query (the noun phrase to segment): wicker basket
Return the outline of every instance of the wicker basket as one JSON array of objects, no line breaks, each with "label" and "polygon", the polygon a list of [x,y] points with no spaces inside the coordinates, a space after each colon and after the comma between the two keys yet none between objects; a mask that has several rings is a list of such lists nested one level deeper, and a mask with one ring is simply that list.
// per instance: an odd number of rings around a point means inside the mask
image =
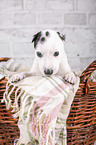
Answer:
[{"label": "wicker basket", "polygon": [[93,145],[96,139],[96,82],[90,82],[89,79],[90,76],[95,69],[96,71],[96,59],[90,66],[86,68],[86,69],[82,74],[80,77],[80,82],[78,91],[77,91],[73,102],[71,108],[70,113],[67,119],[67,137],[68,145]]},{"label": "wicker basket", "polygon": [[[96,71],[96,61],[94,61],[82,74],[80,77],[80,83],[79,88],[76,94],[73,102],[71,108],[70,113],[67,119],[67,141],[68,145],[93,145],[95,140],[96,140],[96,83],[94,82],[89,82],[89,78],[91,74],[95,69]],[[18,119],[13,119],[12,117],[11,108],[10,110],[6,110],[6,107],[4,103],[2,105],[1,102],[2,97],[3,99],[3,94],[6,88],[7,79],[5,78],[3,78],[0,82],[0,145],[12,145],[14,141],[14,139],[18,138],[20,133],[19,134],[19,130],[17,124]],[[9,60],[9,58],[0,58],[0,61],[5,61]],[[14,99],[14,92],[11,97]]]},{"label": "wicker basket", "polygon": [[[2,78],[4,79],[0,80],[0,145],[12,145],[15,139],[19,137],[19,130],[17,124],[18,119],[13,119],[11,109],[10,110],[6,110],[6,108],[5,103],[1,103],[1,99],[3,98],[3,94],[6,88],[7,79],[6,78]],[[2,61],[6,61],[10,59],[11,58],[0,58],[0,62]],[[14,99],[14,94],[12,94],[13,96]]]}]

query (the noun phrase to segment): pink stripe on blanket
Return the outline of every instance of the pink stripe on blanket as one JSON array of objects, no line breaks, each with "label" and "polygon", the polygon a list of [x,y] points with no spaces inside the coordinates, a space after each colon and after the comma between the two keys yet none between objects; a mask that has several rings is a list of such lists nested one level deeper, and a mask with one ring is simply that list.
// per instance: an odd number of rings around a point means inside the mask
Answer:
[{"label": "pink stripe on blanket", "polygon": [[54,108],[53,109],[45,118],[43,124],[43,141],[45,144],[46,137],[48,130],[48,125],[51,121],[57,117],[63,103],[62,101],[61,103],[60,103]]},{"label": "pink stripe on blanket", "polygon": [[[41,107],[45,105],[47,101],[49,101],[50,98],[58,94],[59,93],[61,93],[64,88],[65,90],[68,86],[63,83],[60,84],[52,89],[52,90],[45,95],[40,98],[37,102],[40,106]],[[62,86],[62,89],[59,87]],[[59,89],[59,90],[58,91],[58,89]]]},{"label": "pink stripe on blanket", "polygon": [[49,120],[50,123],[54,118],[56,118],[60,110],[63,103],[63,101],[55,107],[50,113],[48,116]]},{"label": "pink stripe on blanket", "polygon": [[[35,134],[35,136],[37,131],[35,129],[35,124],[37,129],[38,129],[38,118],[36,123],[34,119],[35,119],[35,112],[37,107],[39,106],[40,108],[38,109],[40,109],[53,97],[58,94],[62,92],[62,90],[67,88],[68,86],[63,83],[60,84],[57,85],[59,86],[56,86],[50,91],[45,95],[40,98],[36,103],[33,108],[32,115],[32,125],[31,126],[32,132],[36,133]],[[60,104],[55,108],[54,108],[53,112],[56,111],[55,117],[58,111],[59,113],[59,108]],[[52,120],[52,117],[49,119]],[[53,117],[54,119],[54,114]],[[57,107],[57,111],[56,109]]]}]

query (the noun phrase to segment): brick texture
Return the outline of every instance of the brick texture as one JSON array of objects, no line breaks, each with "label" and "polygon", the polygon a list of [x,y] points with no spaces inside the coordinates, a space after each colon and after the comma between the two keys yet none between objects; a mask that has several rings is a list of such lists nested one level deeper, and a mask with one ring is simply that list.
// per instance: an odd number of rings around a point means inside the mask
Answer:
[{"label": "brick texture", "polygon": [[73,13],[75,14],[65,14],[64,17],[64,23],[70,25],[85,25],[86,23],[86,14],[79,14]]},{"label": "brick texture", "polygon": [[17,13],[16,15],[15,13],[14,20],[14,24],[23,26],[24,24],[24,26],[28,25],[32,25],[36,23],[36,17],[35,13]]},{"label": "brick texture", "polygon": [[33,54],[34,56],[34,49],[32,48],[32,44],[30,43],[26,43],[28,42],[24,43],[26,42],[21,42],[17,43],[14,43],[13,46],[12,50],[13,54],[15,57],[18,56],[26,57],[26,53],[28,57],[29,55],[31,58]]},{"label": "brick texture", "polygon": [[50,0],[46,1],[46,3],[47,9],[55,10],[58,11],[56,10],[61,11],[63,10],[64,11],[68,11],[73,10],[73,0]]},{"label": "brick texture", "polygon": [[0,26],[7,28],[6,27],[6,26],[9,27],[7,26],[13,25],[14,14],[12,14],[8,12],[9,13],[0,13]]},{"label": "brick texture", "polygon": [[45,25],[47,25],[48,27],[49,24],[54,25],[52,24],[57,25],[61,25],[62,23],[62,14],[60,13],[54,12],[56,13],[49,12],[44,13],[42,14],[43,13],[39,14],[39,23]]},{"label": "brick texture", "polygon": [[95,13],[89,15],[89,25],[94,26],[95,28],[96,24],[96,13],[94,14]]},{"label": "brick texture", "polygon": [[10,56],[10,44],[6,42],[0,42],[0,57],[9,56]]},{"label": "brick texture", "polygon": [[9,11],[16,10],[14,11],[18,10],[22,10],[23,9],[22,2],[23,4],[23,0],[0,0],[0,10],[5,11]]},{"label": "brick texture", "polygon": [[78,9],[79,10],[88,12],[86,11],[96,11],[96,1],[94,0],[78,0],[78,7],[77,5]]},{"label": "brick texture", "polygon": [[15,58],[16,60],[21,62],[30,67],[33,61],[34,55],[34,51],[33,44],[31,43],[33,35],[39,31],[43,29],[53,29],[67,35],[66,36],[65,49],[65,50],[67,54],[69,62],[72,68],[72,70],[76,70],[85,67],[95,59],[96,59],[96,0],[0,0],[0,57],[5,57],[9,56]]}]

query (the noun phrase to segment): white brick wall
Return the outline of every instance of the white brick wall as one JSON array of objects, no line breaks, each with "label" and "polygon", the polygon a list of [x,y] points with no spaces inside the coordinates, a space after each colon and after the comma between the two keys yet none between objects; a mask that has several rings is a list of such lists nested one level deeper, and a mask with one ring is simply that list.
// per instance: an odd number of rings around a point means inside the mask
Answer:
[{"label": "white brick wall", "polygon": [[32,37],[35,33],[43,29],[47,29],[47,28],[62,32],[62,33],[66,34],[66,38],[65,47],[69,62],[73,70],[76,70],[85,67],[95,59],[96,59],[96,0],[0,0],[0,57],[4,57],[7,56],[12,57],[30,67],[32,63],[34,55],[34,53],[33,44],[31,43]]},{"label": "white brick wall", "polygon": [[68,25],[80,25],[78,26],[82,25],[80,26],[85,25],[86,25],[86,14],[80,13],[66,13],[68,14],[64,14],[64,23]]}]

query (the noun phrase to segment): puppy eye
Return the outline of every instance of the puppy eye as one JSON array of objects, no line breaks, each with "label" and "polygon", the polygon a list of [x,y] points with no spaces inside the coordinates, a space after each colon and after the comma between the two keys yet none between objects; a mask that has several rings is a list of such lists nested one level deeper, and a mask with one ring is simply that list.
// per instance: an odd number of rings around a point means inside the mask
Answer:
[{"label": "puppy eye", "polygon": [[37,52],[37,56],[39,57],[43,57],[43,55],[39,52]]},{"label": "puppy eye", "polygon": [[57,52],[54,53],[54,56],[58,56],[59,54],[58,50]]}]

